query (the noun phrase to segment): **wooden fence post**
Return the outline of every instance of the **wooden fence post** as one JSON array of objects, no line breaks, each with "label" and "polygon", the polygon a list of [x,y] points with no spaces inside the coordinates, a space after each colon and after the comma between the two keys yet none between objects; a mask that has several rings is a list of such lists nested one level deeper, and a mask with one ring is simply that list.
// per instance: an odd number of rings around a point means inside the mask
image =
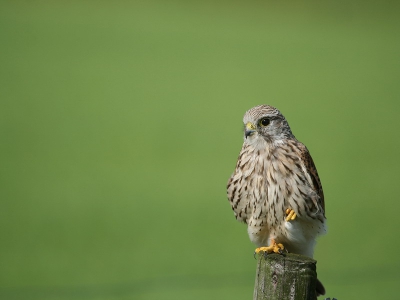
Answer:
[{"label": "wooden fence post", "polygon": [[316,282],[317,278],[316,269],[316,261],[310,258],[300,255],[288,253],[283,255],[275,254],[264,255],[261,253],[257,255],[257,267],[255,285],[254,289],[253,300],[280,300],[284,299],[297,300],[316,300]]}]

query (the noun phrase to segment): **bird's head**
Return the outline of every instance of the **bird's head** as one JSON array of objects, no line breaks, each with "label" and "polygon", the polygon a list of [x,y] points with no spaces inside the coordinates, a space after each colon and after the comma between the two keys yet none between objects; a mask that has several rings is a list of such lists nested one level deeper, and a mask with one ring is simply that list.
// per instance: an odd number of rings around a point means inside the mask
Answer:
[{"label": "bird's head", "polygon": [[244,142],[251,145],[261,145],[267,143],[269,144],[278,143],[285,139],[294,137],[288,123],[285,118],[278,109],[268,105],[259,105],[248,110],[245,114],[243,119],[244,125]]}]

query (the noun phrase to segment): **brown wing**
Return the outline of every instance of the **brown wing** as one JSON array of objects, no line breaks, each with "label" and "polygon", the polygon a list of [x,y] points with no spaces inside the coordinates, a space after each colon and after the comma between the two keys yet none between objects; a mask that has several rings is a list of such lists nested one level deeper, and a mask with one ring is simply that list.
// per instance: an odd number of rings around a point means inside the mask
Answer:
[{"label": "brown wing", "polygon": [[228,182],[227,187],[227,195],[234,213],[237,220],[247,223],[247,219],[251,216],[252,206],[250,202],[249,192],[253,187],[246,178],[247,178],[246,173],[251,174],[254,167],[249,167],[248,163],[251,157],[248,153],[249,146],[243,145],[242,149],[239,155],[235,170]]},{"label": "brown wing", "polygon": [[307,171],[309,176],[310,176],[313,186],[314,189],[317,193],[319,197],[319,202],[324,211],[324,217],[325,215],[325,209],[324,196],[321,182],[316,168],[312,158],[306,146],[299,142],[298,143],[298,148],[300,151],[300,157]]}]

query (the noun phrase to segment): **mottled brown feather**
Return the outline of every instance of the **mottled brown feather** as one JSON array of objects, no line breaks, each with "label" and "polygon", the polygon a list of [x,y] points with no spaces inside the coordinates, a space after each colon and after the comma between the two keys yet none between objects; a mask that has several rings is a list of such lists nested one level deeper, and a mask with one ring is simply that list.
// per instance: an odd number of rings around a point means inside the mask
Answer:
[{"label": "mottled brown feather", "polygon": [[297,148],[299,149],[300,153],[300,157],[303,164],[304,164],[307,171],[312,180],[314,189],[317,193],[319,197],[319,201],[321,206],[324,211],[324,217],[325,215],[325,208],[324,195],[321,182],[316,168],[313,160],[306,146],[300,142],[298,142]]}]

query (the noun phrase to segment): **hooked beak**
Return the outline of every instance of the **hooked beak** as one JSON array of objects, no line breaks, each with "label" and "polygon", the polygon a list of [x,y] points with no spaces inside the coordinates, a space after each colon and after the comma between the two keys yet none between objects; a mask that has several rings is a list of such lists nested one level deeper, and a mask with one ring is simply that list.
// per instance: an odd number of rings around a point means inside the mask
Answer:
[{"label": "hooked beak", "polygon": [[250,122],[248,122],[245,126],[245,138],[249,137],[247,136],[251,136],[256,132],[255,128],[256,129],[255,125]]}]

